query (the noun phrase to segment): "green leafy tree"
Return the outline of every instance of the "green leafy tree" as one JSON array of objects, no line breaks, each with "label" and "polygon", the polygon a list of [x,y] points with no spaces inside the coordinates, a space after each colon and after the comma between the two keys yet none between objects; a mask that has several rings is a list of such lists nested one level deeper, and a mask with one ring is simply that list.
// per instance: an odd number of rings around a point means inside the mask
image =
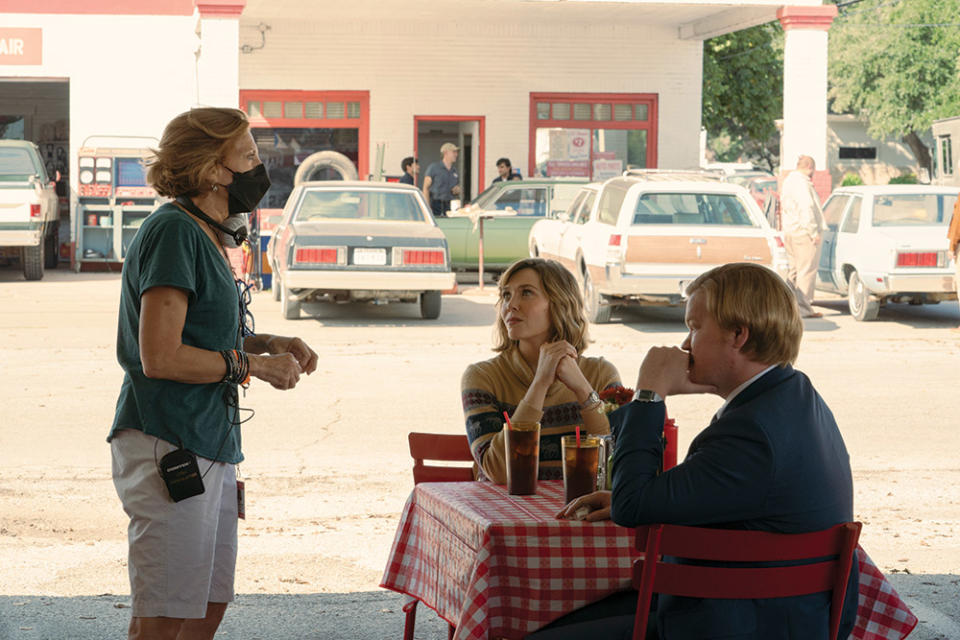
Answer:
[{"label": "green leafy tree", "polygon": [[931,152],[920,137],[936,119],[960,115],[960,76],[957,69],[960,49],[960,0],[864,0],[856,3],[842,3],[843,11],[830,29],[829,56],[830,95],[833,111],[854,113],[867,122],[870,135],[879,138],[891,135],[900,137],[912,150],[919,165],[931,171]]},{"label": "green leafy tree", "polygon": [[782,116],[783,74],[783,33],[778,21],[708,39],[704,44],[703,94],[703,125],[707,131],[710,147],[720,161],[734,161],[743,156],[773,171],[779,162],[779,138],[774,121]]}]

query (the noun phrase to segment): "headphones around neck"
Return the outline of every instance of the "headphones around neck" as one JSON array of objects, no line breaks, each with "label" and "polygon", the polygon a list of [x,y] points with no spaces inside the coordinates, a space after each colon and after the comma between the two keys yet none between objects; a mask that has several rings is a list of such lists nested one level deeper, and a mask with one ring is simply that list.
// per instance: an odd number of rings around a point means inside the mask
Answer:
[{"label": "headphones around neck", "polygon": [[221,223],[214,220],[206,214],[187,196],[181,195],[175,200],[191,213],[233,239],[235,243],[239,248],[248,238],[248,230],[246,226],[242,224],[237,228],[228,227]]}]

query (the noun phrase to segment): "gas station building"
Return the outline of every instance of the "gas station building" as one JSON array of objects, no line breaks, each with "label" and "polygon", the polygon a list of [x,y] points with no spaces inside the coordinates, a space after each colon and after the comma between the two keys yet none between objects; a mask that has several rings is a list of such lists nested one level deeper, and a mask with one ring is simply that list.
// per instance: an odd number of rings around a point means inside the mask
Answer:
[{"label": "gas station building", "polygon": [[[0,8],[0,136],[36,141],[51,173],[61,171],[61,257],[75,264],[119,263],[128,240],[153,203],[134,164],[121,158],[141,158],[173,116],[196,105],[231,106],[245,109],[274,185],[262,204],[269,210],[283,207],[298,165],[313,152],[333,149],[350,159],[360,177],[397,176],[404,156],[417,156],[423,170],[439,157],[439,145],[451,140],[460,147],[459,167],[466,199],[473,199],[496,175],[496,159],[507,156],[523,175],[603,177],[616,167],[689,168],[699,166],[703,40],[777,19],[785,28],[783,159],[788,170],[800,154],[812,155],[821,169],[826,166],[826,118],[827,32],[837,9],[818,0],[773,1],[538,0],[354,0],[349,3],[321,3],[305,0],[6,0]],[[820,191],[830,191],[828,171],[814,177]]]}]

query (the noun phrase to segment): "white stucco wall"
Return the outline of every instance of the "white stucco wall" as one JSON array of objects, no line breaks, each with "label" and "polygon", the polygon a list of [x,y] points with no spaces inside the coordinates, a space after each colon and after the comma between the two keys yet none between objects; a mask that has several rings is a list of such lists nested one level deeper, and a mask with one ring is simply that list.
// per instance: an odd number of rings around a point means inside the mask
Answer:
[{"label": "white stucco wall", "polygon": [[[414,115],[486,116],[486,183],[494,177],[496,157],[507,156],[528,175],[530,92],[654,93],[659,95],[658,160],[659,167],[692,167],[697,165],[701,98],[702,41],[678,39],[676,29],[597,22],[574,24],[513,24],[495,16],[487,23],[411,22],[395,9],[384,8],[385,14],[364,22],[271,20],[265,48],[240,56],[240,89],[335,90],[366,90],[370,92],[370,157],[372,166],[377,142],[386,142],[385,165],[388,172],[398,172],[400,160],[413,152]],[[255,21],[241,17],[240,42],[260,40]],[[432,158],[421,157],[424,169]]]},{"label": "white stucco wall", "polygon": [[89,135],[127,135],[160,137],[163,127],[174,115],[191,107],[197,100],[195,51],[197,44],[195,32],[196,18],[192,16],[139,16],[0,14],[0,23],[5,27],[25,27],[42,28],[42,65],[0,65],[0,78],[69,78],[70,193],[75,193],[77,185],[77,151]]}]

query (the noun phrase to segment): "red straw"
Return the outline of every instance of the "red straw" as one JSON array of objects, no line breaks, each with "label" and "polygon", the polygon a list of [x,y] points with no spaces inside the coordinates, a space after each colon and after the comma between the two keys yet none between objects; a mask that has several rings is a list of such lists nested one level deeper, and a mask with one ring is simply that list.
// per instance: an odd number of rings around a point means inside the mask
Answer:
[{"label": "red straw", "polygon": [[504,417],[505,418],[508,429],[512,430],[512,425],[510,419],[506,410],[502,412]]},{"label": "red straw", "polygon": [[580,425],[576,426],[576,444],[577,448],[580,448]]}]

